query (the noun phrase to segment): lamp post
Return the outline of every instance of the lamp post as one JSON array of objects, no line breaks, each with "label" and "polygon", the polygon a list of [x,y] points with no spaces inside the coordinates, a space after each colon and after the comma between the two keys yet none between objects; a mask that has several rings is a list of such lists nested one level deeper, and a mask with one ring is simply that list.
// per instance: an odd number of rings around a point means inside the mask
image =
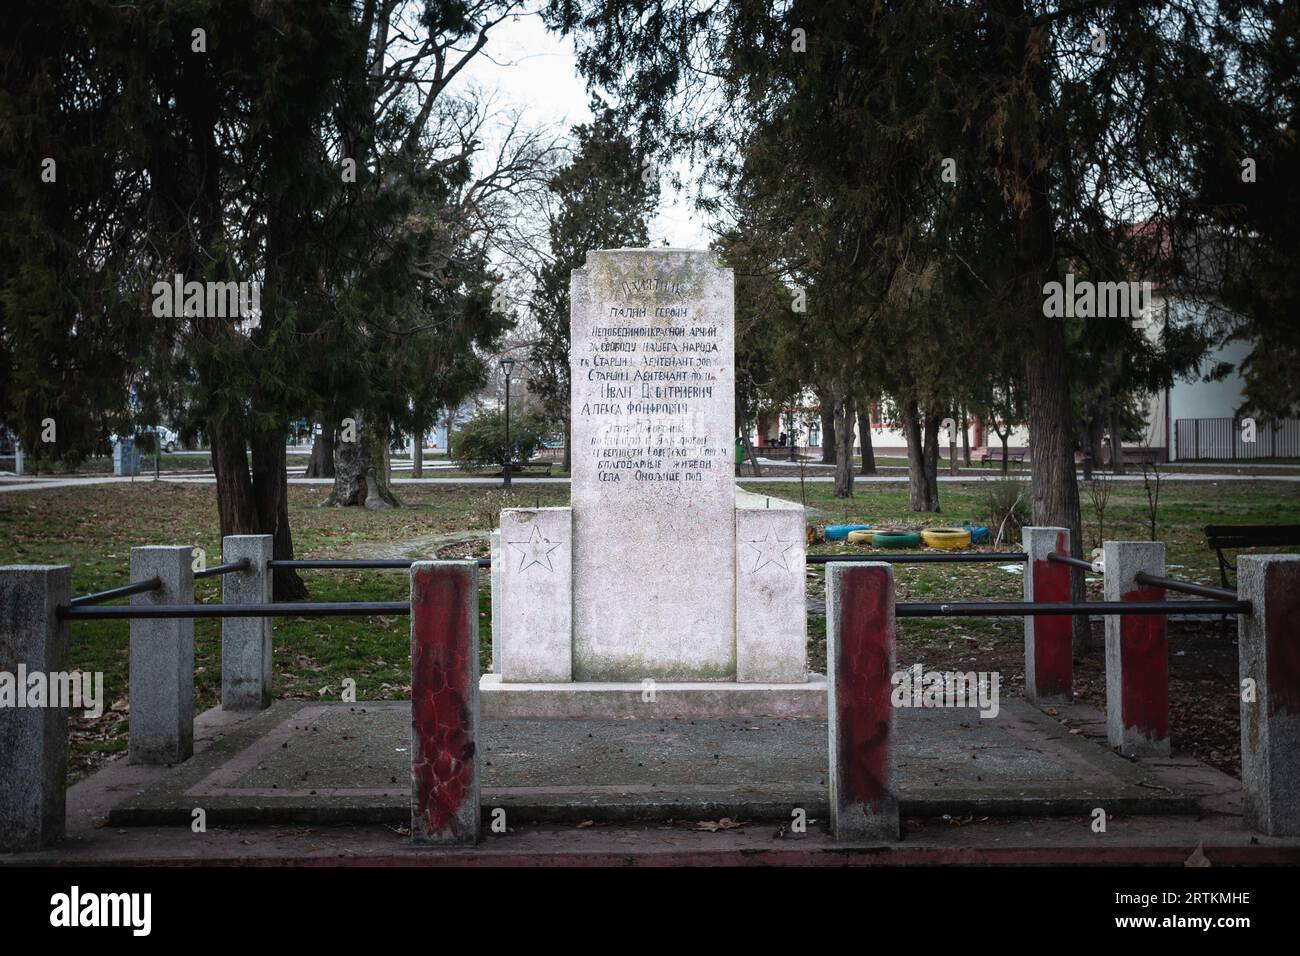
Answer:
[{"label": "lamp post", "polygon": [[795,452],[797,442],[796,439],[796,425],[795,410],[792,405],[788,415],[790,450],[790,460],[793,461],[797,458]]},{"label": "lamp post", "polygon": [[515,361],[511,358],[502,358],[499,365],[505,376],[505,403],[504,407],[505,425],[505,445],[503,479],[503,488],[511,488],[512,454],[510,439],[510,378]]}]

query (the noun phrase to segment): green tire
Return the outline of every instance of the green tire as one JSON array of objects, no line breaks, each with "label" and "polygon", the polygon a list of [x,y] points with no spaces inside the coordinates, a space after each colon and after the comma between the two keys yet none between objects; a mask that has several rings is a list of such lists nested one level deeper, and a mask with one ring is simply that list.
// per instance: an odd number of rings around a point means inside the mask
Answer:
[{"label": "green tire", "polygon": [[877,547],[884,548],[899,548],[918,547],[922,541],[919,533],[911,531],[876,531],[873,535],[872,544]]}]

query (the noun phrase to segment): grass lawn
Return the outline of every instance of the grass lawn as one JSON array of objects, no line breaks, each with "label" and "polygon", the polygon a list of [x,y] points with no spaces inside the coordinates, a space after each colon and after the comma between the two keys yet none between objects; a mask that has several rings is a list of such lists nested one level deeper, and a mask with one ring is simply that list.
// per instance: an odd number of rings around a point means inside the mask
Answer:
[{"label": "grass lawn", "polygon": [[[70,563],[76,594],[127,583],[130,547],[148,544],[191,544],[205,550],[209,564],[218,562],[220,547],[214,486],[141,483],[19,492],[0,496],[0,564]],[[501,507],[556,506],[569,501],[566,485],[529,485],[507,496],[500,489],[438,483],[398,488],[406,507],[388,512],[317,508],[327,490],[313,486],[289,486],[291,517],[298,557],[416,557],[437,554],[486,554],[486,534]],[[284,619],[275,620],[275,691],[278,697],[338,699],[344,677],[356,680],[358,699],[400,699],[409,696],[409,634],[407,617]],[[1171,623],[1171,699],[1174,745],[1232,770],[1236,761],[1235,629],[1227,641],[1218,636],[1217,624]],[[1172,575],[1217,584],[1215,557],[1204,545],[1203,526],[1210,523],[1300,523],[1300,487],[1264,480],[1216,484],[1167,483],[1162,487],[1158,534],[1167,544]],[[907,620],[899,622],[899,666],[921,661],[928,669],[1000,670],[1005,694],[1020,694],[1022,685],[1023,638],[1019,619]],[[72,667],[105,673],[106,714],[98,720],[72,717],[72,777],[126,748],[128,622],[94,622],[73,625]],[[860,485],[854,500],[837,501],[829,484],[805,485],[810,524],[823,525],[848,519],[879,525],[936,526],[984,519],[986,487],[973,482],[941,485],[942,515],[919,515],[907,510],[905,483]],[[991,564],[897,566],[898,600],[1020,598],[1020,577]],[[405,572],[322,571],[303,573],[315,601],[404,600],[409,590]],[[196,704],[199,711],[218,703],[220,683],[220,621],[195,622]],[[1106,515],[1107,538],[1146,538],[1146,497],[1140,485],[1115,486]],[[1104,705],[1100,653],[1076,661],[1076,680],[1081,698]],[[825,618],[810,615],[810,667],[825,668]],[[750,486],[757,494],[801,500],[798,481]],[[482,662],[489,660],[490,620],[487,587],[481,598]],[[198,601],[220,603],[220,581],[199,581]],[[1097,545],[1096,517],[1085,500],[1085,544]],[[814,545],[814,552],[875,552],[842,544]],[[809,593],[825,592],[821,568],[809,571]],[[1089,597],[1101,597],[1097,581]]]}]

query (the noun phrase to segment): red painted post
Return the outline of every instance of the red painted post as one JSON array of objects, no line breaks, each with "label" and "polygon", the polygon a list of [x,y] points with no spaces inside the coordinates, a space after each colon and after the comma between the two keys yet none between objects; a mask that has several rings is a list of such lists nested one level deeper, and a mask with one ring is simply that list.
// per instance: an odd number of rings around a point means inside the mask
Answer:
[{"label": "red painted post", "polygon": [[477,742],[479,717],[478,570],[475,561],[419,561],[411,566],[412,786],[411,840],[417,844],[476,844],[480,831],[480,778]]},{"label": "red painted post", "polygon": [[[1073,618],[1069,615],[1025,616],[1024,621],[1025,647],[1025,696],[1035,703],[1072,703],[1072,642]],[[1022,531],[1022,545],[1027,557],[1023,577],[1023,593],[1025,602],[1056,603],[1071,601],[1071,566],[1048,560],[1047,555],[1052,552],[1067,555],[1071,552],[1068,529],[1045,527],[1024,527]]]},{"label": "red painted post", "polygon": [[892,567],[882,562],[830,564],[827,568],[828,699],[830,818],[835,837],[840,840],[899,839],[899,822],[894,770],[893,711],[891,696],[895,641],[895,603]]},{"label": "red painted post", "polygon": [[[1110,745],[1131,756],[1162,756],[1170,754],[1167,617],[1155,615],[1108,616],[1105,623],[1106,645],[1107,731]],[[1104,542],[1104,599],[1108,601],[1160,601],[1166,599],[1165,589],[1138,585],[1136,578],[1139,571],[1161,577],[1165,572],[1165,544],[1160,542],[1108,542]]]}]

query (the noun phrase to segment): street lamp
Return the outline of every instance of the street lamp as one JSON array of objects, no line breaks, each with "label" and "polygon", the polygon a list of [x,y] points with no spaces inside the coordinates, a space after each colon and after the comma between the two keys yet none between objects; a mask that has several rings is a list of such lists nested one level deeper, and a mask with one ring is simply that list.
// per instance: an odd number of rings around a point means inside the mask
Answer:
[{"label": "street lamp", "polygon": [[793,461],[797,458],[795,452],[797,442],[795,436],[796,421],[795,410],[792,405],[788,415],[790,450],[790,460]]},{"label": "street lamp", "polygon": [[511,358],[502,358],[499,364],[505,376],[505,446],[503,480],[503,488],[511,488],[512,452],[510,441],[510,379],[515,360]]}]

